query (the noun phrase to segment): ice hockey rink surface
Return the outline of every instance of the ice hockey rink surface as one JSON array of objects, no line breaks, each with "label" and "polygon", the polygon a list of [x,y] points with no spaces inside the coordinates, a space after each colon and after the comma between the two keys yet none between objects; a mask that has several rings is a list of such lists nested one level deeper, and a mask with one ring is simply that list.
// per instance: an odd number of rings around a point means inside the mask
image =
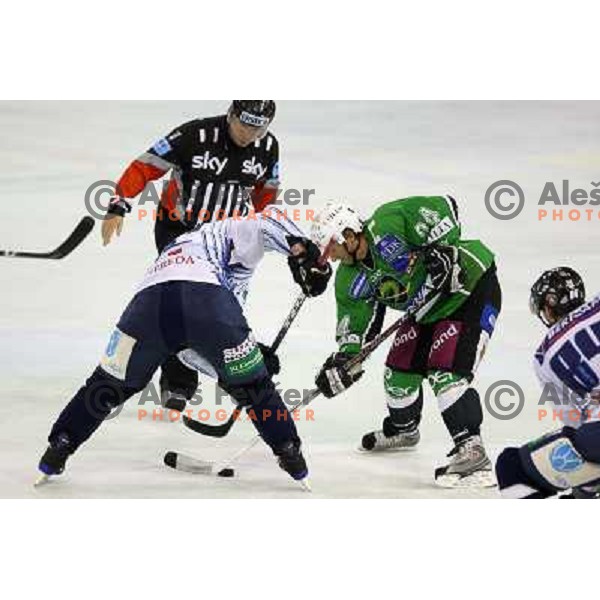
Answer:
[{"label": "ice hockey rink surface", "polygon": [[[236,478],[224,479],[171,471],[161,463],[166,450],[176,450],[207,459],[222,460],[246,444],[255,434],[251,423],[239,422],[223,440],[213,440],[185,429],[182,424],[138,418],[138,397],[131,399],[118,417],[106,423],[70,461],[65,475],[39,490],[32,487],[51,422],[99,361],[111,330],[145,270],[155,257],[151,220],[128,217],[122,237],[103,249],[98,226],[79,249],[62,261],[1,259],[0,273],[0,498],[383,498],[496,498],[496,490],[442,490],[433,484],[433,473],[452,446],[431,393],[427,391],[420,448],[410,453],[363,455],[354,451],[364,433],[379,427],[386,410],[382,381],[387,344],[368,361],[364,378],[341,397],[314,401],[314,421],[298,420],[314,492],[306,495],[276,464],[266,446],[259,444],[238,462]],[[317,209],[329,199],[342,199],[355,205],[366,217],[380,203],[405,196],[451,194],[458,200],[464,238],[480,238],[495,251],[505,301],[496,332],[475,382],[481,393],[496,380],[513,379],[526,391],[525,410],[514,420],[502,421],[485,414],[482,437],[493,459],[507,443],[522,443],[558,425],[550,419],[538,420],[538,389],[531,367],[533,352],[542,335],[542,326],[527,312],[529,286],[543,269],[565,264],[580,271],[591,294],[599,290],[597,249],[598,207],[591,221],[539,221],[537,200],[547,180],[589,190],[600,178],[600,102],[280,102],[273,130],[281,144],[283,187],[316,189],[308,208]],[[46,251],[57,246],[85,213],[82,196],[95,180],[116,179],[131,160],[174,127],[192,118],[225,112],[228,102],[0,102],[0,183],[2,191],[1,248]],[[335,305],[332,288],[324,296],[307,302],[281,348],[282,374],[276,378],[283,388],[310,388],[319,367],[335,347]],[[251,285],[247,317],[259,340],[270,342],[298,294],[282,256],[267,256]],[[524,211],[512,221],[498,221],[487,212],[483,198],[488,186],[501,179],[515,180],[526,191]],[[209,397],[201,407],[215,410]]]}]

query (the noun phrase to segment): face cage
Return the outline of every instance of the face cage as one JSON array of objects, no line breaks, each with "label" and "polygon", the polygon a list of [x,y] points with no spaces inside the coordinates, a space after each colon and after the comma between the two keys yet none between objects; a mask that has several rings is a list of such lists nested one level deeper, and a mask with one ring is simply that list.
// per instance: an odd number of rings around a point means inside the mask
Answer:
[{"label": "face cage", "polygon": [[530,311],[534,316],[539,317],[540,311],[540,307],[536,296],[532,291],[529,298],[529,307]]},{"label": "face cage", "polygon": [[[549,328],[553,326],[553,324],[546,317],[544,313],[544,308],[554,309],[553,307],[548,305],[545,301],[548,295],[554,292],[546,292],[542,295],[538,296],[539,302],[533,293],[530,295],[530,299],[529,303],[531,312],[540,319],[540,320],[545,326]],[[555,314],[555,319],[560,320],[564,315]]]}]

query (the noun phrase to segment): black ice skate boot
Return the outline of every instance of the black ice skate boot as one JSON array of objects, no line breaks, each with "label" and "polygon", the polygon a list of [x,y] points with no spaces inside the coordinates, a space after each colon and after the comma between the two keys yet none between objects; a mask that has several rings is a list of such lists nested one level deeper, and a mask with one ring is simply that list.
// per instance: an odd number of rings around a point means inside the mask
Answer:
[{"label": "black ice skate boot", "polygon": [[295,439],[273,450],[278,462],[279,466],[291,476],[295,480],[299,482],[306,490],[310,491],[310,484],[308,478],[308,470],[306,462],[301,451],[301,440]]},{"label": "black ice skate boot", "polygon": [[40,460],[38,468],[41,473],[41,475],[35,485],[39,485],[48,481],[49,477],[59,475],[64,471],[66,461],[72,453],[72,447],[69,438],[66,434],[59,434],[56,439],[52,441]]}]

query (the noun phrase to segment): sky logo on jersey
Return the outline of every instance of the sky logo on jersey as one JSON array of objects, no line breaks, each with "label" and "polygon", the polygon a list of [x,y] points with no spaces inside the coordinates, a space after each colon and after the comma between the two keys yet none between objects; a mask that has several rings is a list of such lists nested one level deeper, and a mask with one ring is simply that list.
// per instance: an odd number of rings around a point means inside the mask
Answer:
[{"label": "sky logo on jersey", "polygon": [[410,252],[407,251],[407,247],[405,243],[397,237],[391,234],[386,234],[376,245],[376,249],[386,263],[387,263],[398,272],[402,273],[407,270],[410,263]]},{"label": "sky logo on jersey", "polygon": [[159,156],[163,156],[172,150],[172,147],[167,139],[163,138],[158,141],[153,147],[153,149]]},{"label": "sky logo on jersey", "polygon": [[215,156],[211,156],[210,152],[206,150],[203,155],[195,155],[192,159],[192,168],[198,169],[215,171],[219,175],[221,174],[228,162],[228,158],[221,159]]},{"label": "sky logo on jersey", "polygon": [[256,157],[252,155],[252,159],[243,161],[242,166],[242,174],[249,174],[257,177],[258,179],[262,179],[266,173],[267,169],[260,163],[256,163]]},{"label": "sky logo on jersey", "polygon": [[563,473],[567,473],[575,471],[583,467],[584,461],[580,455],[574,449],[570,442],[566,441],[554,447],[551,452],[550,457],[550,461],[553,468],[557,471]]}]

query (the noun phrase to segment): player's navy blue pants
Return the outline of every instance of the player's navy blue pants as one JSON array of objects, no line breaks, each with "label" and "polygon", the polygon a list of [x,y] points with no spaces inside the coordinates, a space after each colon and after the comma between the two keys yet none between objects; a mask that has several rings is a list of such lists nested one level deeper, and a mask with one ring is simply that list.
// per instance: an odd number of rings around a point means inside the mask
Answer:
[{"label": "player's navy blue pants", "polygon": [[[189,399],[193,397],[198,387],[198,373],[194,370],[187,367],[180,361],[176,355],[170,355],[161,367],[160,387],[161,391],[166,390],[180,394]],[[156,246],[159,256],[165,248],[179,236],[191,230],[179,221],[175,221],[168,217],[168,212],[160,206],[154,228]]]},{"label": "player's navy blue pants", "polygon": [[50,444],[63,432],[69,437],[73,451],[89,438],[113,409],[144,388],[167,357],[185,348],[193,349],[212,365],[219,375],[220,385],[239,403],[252,410],[251,420],[266,443],[274,449],[298,437],[295,425],[265,368],[262,355],[254,340],[238,301],[229,290],[212,284],[181,281],[171,281],[144,289],[134,297],[123,313],[113,334],[100,364],[61,413],[51,431],[49,438]]}]

